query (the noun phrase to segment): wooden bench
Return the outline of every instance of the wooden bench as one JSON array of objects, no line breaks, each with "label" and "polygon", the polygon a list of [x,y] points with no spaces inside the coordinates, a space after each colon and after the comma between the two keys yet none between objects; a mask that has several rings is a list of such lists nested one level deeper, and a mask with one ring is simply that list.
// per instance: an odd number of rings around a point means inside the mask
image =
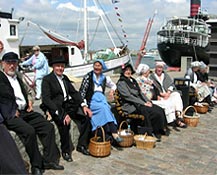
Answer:
[{"label": "wooden bench", "polygon": [[115,106],[116,109],[119,116],[123,119],[139,119],[144,120],[144,116],[139,114],[130,114],[122,110],[122,103],[123,105],[122,99],[117,89],[114,94]]}]

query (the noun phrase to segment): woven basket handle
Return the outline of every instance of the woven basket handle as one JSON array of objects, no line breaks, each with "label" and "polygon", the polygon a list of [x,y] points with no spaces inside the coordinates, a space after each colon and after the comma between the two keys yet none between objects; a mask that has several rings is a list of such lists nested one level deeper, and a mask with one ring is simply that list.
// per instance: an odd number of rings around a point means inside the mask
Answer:
[{"label": "woven basket handle", "polygon": [[195,107],[193,106],[189,106],[183,111],[182,116],[184,116],[188,109],[193,108],[196,113],[197,113],[197,111]]},{"label": "woven basket handle", "polygon": [[98,129],[100,128],[102,132],[103,142],[105,142],[105,132],[103,128],[104,127],[98,127],[95,132],[95,136],[93,137],[97,138]]},{"label": "woven basket handle", "polygon": [[128,122],[126,121],[122,121],[119,127],[119,133],[121,131],[123,123],[124,125],[125,123],[128,127]]}]

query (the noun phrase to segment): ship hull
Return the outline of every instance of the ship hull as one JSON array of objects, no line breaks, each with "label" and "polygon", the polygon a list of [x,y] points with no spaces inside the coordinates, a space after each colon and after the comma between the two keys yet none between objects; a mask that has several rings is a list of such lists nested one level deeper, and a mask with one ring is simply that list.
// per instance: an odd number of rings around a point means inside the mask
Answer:
[{"label": "ship hull", "polygon": [[202,61],[206,64],[208,65],[209,63],[209,55],[207,52],[207,47],[205,48],[197,46],[193,47],[192,45],[183,44],[173,43],[167,43],[163,42],[165,43],[158,43],[158,45],[157,45],[159,53],[162,59],[168,66],[175,67],[180,67],[181,65],[181,57],[184,56],[192,57],[194,62],[195,61],[198,60],[198,61]]}]

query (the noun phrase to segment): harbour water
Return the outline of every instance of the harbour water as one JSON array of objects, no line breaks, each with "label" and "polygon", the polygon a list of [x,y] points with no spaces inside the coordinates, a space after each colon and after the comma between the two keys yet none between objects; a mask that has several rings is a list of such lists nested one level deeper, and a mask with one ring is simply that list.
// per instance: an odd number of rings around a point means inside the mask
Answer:
[{"label": "harbour water", "polygon": [[[158,59],[156,57],[152,56],[146,56],[142,58],[140,64],[147,64],[152,70],[155,66],[155,63]],[[135,65],[137,58],[137,56],[132,56],[132,61],[134,66]]]}]

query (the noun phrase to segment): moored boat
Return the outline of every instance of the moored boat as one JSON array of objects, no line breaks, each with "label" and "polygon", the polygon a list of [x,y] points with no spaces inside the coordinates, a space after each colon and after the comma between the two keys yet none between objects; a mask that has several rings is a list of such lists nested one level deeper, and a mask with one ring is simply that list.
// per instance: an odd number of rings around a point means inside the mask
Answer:
[{"label": "moored boat", "polygon": [[[84,15],[84,26],[86,26],[84,34],[86,34],[81,42],[76,43],[72,41],[67,38],[65,38],[60,35],[37,24],[36,24],[44,33],[46,35],[51,39],[58,43],[54,47],[50,49],[47,58],[48,60],[59,56],[63,56],[68,63],[64,73],[74,77],[80,77],[84,75],[93,69],[93,63],[94,59],[101,58],[103,57],[109,72],[110,71],[120,67],[124,64],[130,61],[131,58],[129,49],[127,47],[127,43],[121,42],[121,46],[116,46],[112,40],[113,46],[109,48],[110,51],[108,55],[102,52],[97,54],[92,54],[94,53],[88,51],[89,46],[88,45],[88,39],[87,35],[89,36],[87,32],[87,7],[84,7],[85,10]],[[24,57],[26,53],[22,51],[22,46],[20,46],[21,49],[21,53],[19,53],[19,45],[24,38],[23,37],[19,43],[18,30],[18,22],[16,25],[16,38],[17,42],[15,46],[16,50],[9,47],[6,50],[6,47],[4,48],[4,52],[2,54],[9,51],[14,51],[20,55]],[[11,46],[13,45],[8,44],[9,40],[7,38],[3,40],[1,38],[3,46]],[[95,6],[99,9],[98,4],[99,2],[94,1]],[[101,19],[104,23],[105,18],[101,13]],[[26,74],[32,77],[33,72],[29,72]],[[4,30],[8,30],[8,25],[4,26]],[[0,29],[1,31],[1,37],[2,35],[2,31],[3,27],[2,25]],[[11,19],[7,21],[12,21],[12,15],[9,15]],[[86,3],[84,1],[84,6]],[[28,21],[28,26],[30,21]],[[110,37],[111,38],[110,34],[108,34]],[[28,50],[31,52],[31,49]],[[42,51],[43,53],[43,48]]]},{"label": "moored boat", "polygon": [[[157,32],[158,40],[157,46],[161,57],[164,62],[169,66],[176,67],[181,67],[181,57],[184,56],[192,57],[194,61],[197,60],[202,61],[206,64],[209,64],[209,54],[207,53],[208,49],[209,40],[210,32],[209,26],[204,20],[207,15],[202,15],[199,9],[200,5],[200,1],[196,1],[192,0],[191,2],[191,9],[193,9],[196,14],[191,13],[191,17],[176,17],[169,19],[165,25]],[[192,7],[195,7],[195,2],[197,6],[197,12]]]}]

